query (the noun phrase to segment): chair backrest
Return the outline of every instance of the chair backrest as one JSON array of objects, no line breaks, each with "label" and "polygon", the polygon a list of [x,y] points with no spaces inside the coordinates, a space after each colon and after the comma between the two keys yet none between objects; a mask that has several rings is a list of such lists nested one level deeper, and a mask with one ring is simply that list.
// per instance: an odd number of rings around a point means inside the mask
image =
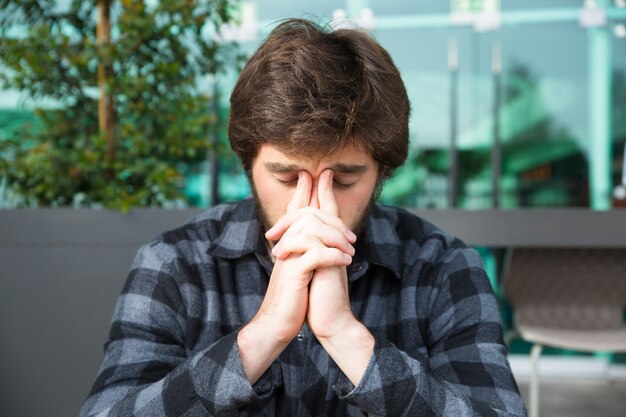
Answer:
[{"label": "chair backrest", "polygon": [[592,330],[624,328],[624,308],[626,304],[626,249],[540,248],[520,248],[511,250],[505,267],[504,284],[505,295],[515,310],[515,318],[518,324],[531,326],[552,327],[559,329],[585,329]]}]

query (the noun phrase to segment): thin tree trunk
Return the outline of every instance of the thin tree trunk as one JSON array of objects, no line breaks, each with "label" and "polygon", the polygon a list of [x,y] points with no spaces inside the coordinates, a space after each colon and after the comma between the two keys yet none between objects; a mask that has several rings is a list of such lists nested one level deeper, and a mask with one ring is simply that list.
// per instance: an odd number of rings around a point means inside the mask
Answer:
[{"label": "thin tree trunk", "polygon": [[[99,114],[99,131],[105,136],[107,145],[107,158],[110,163],[115,159],[114,114],[112,100],[107,88],[108,69],[104,62],[101,61],[97,71],[98,85],[100,93],[98,110]],[[110,10],[111,4],[111,0],[98,0],[97,5],[98,15],[96,35],[98,46],[105,47],[110,44],[111,40]]]}]

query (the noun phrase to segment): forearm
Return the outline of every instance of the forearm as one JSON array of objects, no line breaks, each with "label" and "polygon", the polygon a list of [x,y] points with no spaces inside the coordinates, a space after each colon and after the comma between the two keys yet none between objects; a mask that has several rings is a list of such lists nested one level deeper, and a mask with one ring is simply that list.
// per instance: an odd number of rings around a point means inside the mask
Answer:
[{"label": "forearm", "polygon": [[366,369],[371,358],[375,343],[375,339],[366,327],[355,319],[354,324],[341,333],[331,338],[318,337],[318,340],[322,346],[348,378],[354,385],[358,385]]},{"label": "forearm", "polygon": [[[386,415],[403,416],[426,415],[446,416],[451,415],[520,417],[526,415],[523,402],[515,386],[513,378],[505,364],[469,364],[455,363],[456,367],[468,367],[466,377],[474,370],[477,375],[472,375],[473,381],[465,380],[457,383],[446,382],[444,376],[450,372],[451,363],[433,371],[429,366],[400,350],[392,344],[383,340],[377,339],[373,355],[364,375],[355,387],[345,379],[339,381],[337,391],[341,398],[369,415]],[[470,395],[471,386],[481,388]]]},{"label": "forearm", "polygon": [[259,378],[263,375],[280,354],[286,347],[288,343],[282,342],[273,337],[259,325],[253,321],[241,329],[238,334],[237,341],[240,356],[243,368],[251,385],[255,384]]},{"label": "forearm", "polygon": [[[271,392],[256,392],[248,381],[242,367],[236,345],[236,334],[231,334],[224,337],[210,347],[185,360],[183,357],[175,358],[158,355],[149,360],[135,363],[120,363],[119,360],[133,356],[123,351],[123,343],[108,350],[105,364],[91,395],[87,398],[80,415],[84,417],[96,415],[149,417],[186,415],[189,410],[202,410],[202,415],[238,415],[238,407],[257,399],[271,394]],[[147,347],[142,350],[158,350],[159,346]],[[171,369],[166,369],[168,364],[172,364]],[[152,384],[146,381],[157,381]]]}]

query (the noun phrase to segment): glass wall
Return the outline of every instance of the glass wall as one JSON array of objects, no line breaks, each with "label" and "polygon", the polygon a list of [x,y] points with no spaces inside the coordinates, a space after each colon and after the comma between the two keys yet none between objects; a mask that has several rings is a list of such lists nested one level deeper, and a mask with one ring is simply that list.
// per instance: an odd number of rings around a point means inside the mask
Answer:
[{"label": "glass wall", "polygon": [[[252,2],[260,27],[258,39],[243,46],[251,51],[278,20],[292,16],[312,17],[324,21],[344,17],[366,26],[391,54],[402,73],[412,102],[411,133],[411,154],[409,160],[386,185],[382,197],[383,202],[420,207],[443,208],[454,206],[468,209],[567,206],[605,208],[621,205],[621,200],[613,197],[613,191],[621,183],[625,135],[626,13],[624,2],[521,1],[435,1],[406,2],[405,1],[331,1],[291,4],[279,2]],[[586,9],[592,3],[604,11],[604,15]],[[603,101],[610,100],[605,113],[597,110]]]}]

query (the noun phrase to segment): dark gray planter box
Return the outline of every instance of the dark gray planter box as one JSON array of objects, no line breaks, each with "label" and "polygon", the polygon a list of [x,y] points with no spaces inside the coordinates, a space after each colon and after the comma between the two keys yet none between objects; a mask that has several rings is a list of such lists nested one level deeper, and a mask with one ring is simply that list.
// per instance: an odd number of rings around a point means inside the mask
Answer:
[{"label": "dark gray planter box", "polygon": [[[76,415],[96,375],[116,298],[121,290],[136,250],[161,232],[181,224],[202,210],[187,210],[137,209],[126,214],[103,210],[39,209],[35,210],[0,210],[0,331],[2,335],[0,346],[1,370],[0,374],[1,416],[29,416],[64,417]],[[470,244],[497,247],[532,246],[626,247],[626,211],[594,212],[587,210],[453,211],[423,211],[419,214]]]}]

